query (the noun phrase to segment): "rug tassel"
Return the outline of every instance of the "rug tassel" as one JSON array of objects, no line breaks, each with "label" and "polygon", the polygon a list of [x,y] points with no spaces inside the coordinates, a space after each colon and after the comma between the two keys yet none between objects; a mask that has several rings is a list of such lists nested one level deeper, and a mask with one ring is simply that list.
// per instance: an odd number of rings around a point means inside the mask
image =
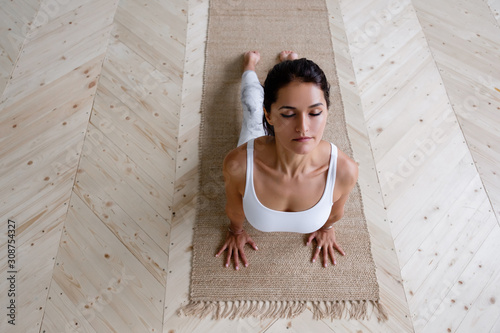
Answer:
[{"label": "rug tassel", "polygon": [[294,318],[296,317],[305,311],[306,308],[305,303],[305,302],[296,301],[293,307],[290,307],[288,314],[288,318]]},{"label": "rug tassel", "polygon": [[227,302],[226,305],[226,307],[222,313],[222,318],[228,318],[231,314],[234,308],[235,304],[235,302]]},{"label": "rug tassel", "polygon": [[325,316],[328,317],[333,317],[335,304],[337,302],[333,302],[329,301],[330,302],[326,302],[326,311],[327,309]]},{"label": "rug tassel", "polygon": [[365,320],[369,319],[368,314],[368,301],[364,301],[362,302],[361,319]]},{"label": "rug tassel", "polygon": [[[204,318],[212,315],[212,319],[218,320],[228,318],[232,320],[240,318],[256,317],[261,319],[276,318],[295,318],[306,310],[308,306],[308,302],[302,301],[227,301],[211,302],[200,301],[196,302],[191,302],[178,310],[178,315],[184,317],[191,316],[200,318]],[[343,318],[361,320],[369,319],[374,314],[379,322],[388,321],[388,315],[383,305],[379,301],[356,300],[358,301],[317,301],[311,302],[313,315],[313,319],[318,320],[327,318],[331,318],[331,320]]]},{"label": "rug tassel", "polygon": [[273,303],[275,302],[266,301],[265,304],[265,311],[262,315],[262,318],[267,319],[273,311]]},{"label": "rug tassel", "polygon": [[281,302],[272,301],[270,305],[270,311],[268,314],[267,318],[272,318],[276,317],[279,312],[281,304]]},{"label": "rug tassel", "polygon": [[244,301],[241,301],[237,302],[234,308],[230,317],[231,320],[233,320],[237,318],[244,318],[244,316],[242,314],[246,312],[249,304],[251,302]]},{"label": "rug tassel", "polygon": [[353,302],[350,302],[349,314],[349,318],[354,318],[355,312],[355,307],[356,301],[351,301]]},{"label": "rug tassel", "polygon": [[322,310],[321,305],[322,302],[314,301],[316,302],[312,302],[313,310],[313,319],[317,320],[325,318],[325,312]]},{"label": "rug tassel", "polygon": [[262,316],[265,303],[266,302],[261,301],[257,301],[256,308],[254,312],[253,316],[255,316],[259,318]]},{"label": "rug tassel", "polygon": [[286,315],[286,310],[289,302],[285,301],[281,302],[275,302],[276,305],[275,310],[272,314],[272,317],[284,318]]},{"label": "rug tassel", "polygon": [[299,305],[295,313],[294,312],[294,316],[297,316],[304,312],[307,308],[307,303],[303,301],[302,301],[298,303],[300,304]]},{"label": "rug tassel", "polygon": [[193,316],[201,318],[204,318],[214,311],[215,305],[213,302],[192,302],[190,303],[179,310],[179,315],[184,317],[189,316]]},{"label": "rug tassel", "polygon": [[292,302],[289,303],[291,303],[289,307],[287,308],[286,317],[287,318],[293,318],[299,303],[296,301]]},{"label": "rug tassel", "polygon": [[216,303],[214,302],[207,302],[203,308],[202,312],[200,316],[202,318],[204,318],[213,313],[216,308]]},{"label": "rug tassel", "polygon": [[331,318],[332,320],[336,318],[341,319],[343,314],[343,309],[342,304],[345,304],[345,302],[339,302],[337,301],[332,304]]},{"label": "rug tassel", "polygon": [[238,312],[238,310],[240,307],[240,301],[236,301],[234,302],[233,303],[233,307],[232,305],[231,310],[228,316],[230,320],[234,320],[235,319]]},{"label": "rug tassel", "polygon": [[385,308],[380,301],[373,301],[374,305],[374,310],[376,314],[378,322],[384,322],[388,320],[388,315]]},{"label": "rug tassel", "polygon": [[254,301],[248,301],[248,307],[245,311],[241,313],[241,318],[246,318],[254,314],[257,309],[258,302]]},{"label": "rug tassel", "polygon": [[367,313],[367,302],[365,301],[357,301],[354,305],[354,316],[352,316],[352,318],[360,320],[365,318]]},{"label": "rug tassel", "polygon": [[251,305],[251,301],[243,301],[241,305],[240,303],[240,307],[237,312],[237,318],[245,318],[249,308]]}]

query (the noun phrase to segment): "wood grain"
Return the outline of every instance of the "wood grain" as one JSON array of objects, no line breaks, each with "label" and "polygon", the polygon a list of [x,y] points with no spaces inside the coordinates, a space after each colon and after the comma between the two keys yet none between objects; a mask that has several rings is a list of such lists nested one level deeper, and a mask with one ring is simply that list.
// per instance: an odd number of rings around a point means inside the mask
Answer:
[{"label": "wood grain", "polygon": [[[440,2],[423,0],[327,1],[331,33],[349,134],[360,171],[359,179],[382,298],[391,318],[385,325],[372,321],[313,321],[310,310],[294,320],[203,320],[177,317],[176,310],[188,300],[192,233],[198,189],[198,135],[209,0],[136,1],[78,0],[0,1],[0,213],[3,227],[8,218],[17,221],[18,309],[15,331],[1,315],[1,332],[280,332],[284,331],[353,332],[497,332],[500,328],[498,239],[500,235],[499,137],[500,7],[498,1]],[[0,267],[6,272],[6,237],[0,237]],[[7,279],[0,280],[0,294],[7,295]]]}]

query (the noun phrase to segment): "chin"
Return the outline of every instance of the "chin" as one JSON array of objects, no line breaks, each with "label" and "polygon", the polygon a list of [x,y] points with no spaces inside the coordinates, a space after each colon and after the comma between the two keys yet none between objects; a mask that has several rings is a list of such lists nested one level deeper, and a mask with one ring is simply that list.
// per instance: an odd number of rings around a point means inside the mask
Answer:
[{"label": "chin", "polygon": [[297,154],[305,155],[311,152],[317,147],[319,143],[318,143],[313,139],[308,142],[298,142],[292,141],[292,143],[291,150]]}]

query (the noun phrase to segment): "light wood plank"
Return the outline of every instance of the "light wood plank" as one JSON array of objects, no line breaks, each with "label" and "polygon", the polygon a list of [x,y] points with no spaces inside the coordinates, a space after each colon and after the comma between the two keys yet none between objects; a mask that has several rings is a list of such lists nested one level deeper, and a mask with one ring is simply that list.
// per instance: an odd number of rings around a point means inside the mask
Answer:
[{"label": "light wood plank", "polygon": [[54,280],[73,301],[96,331],[103,332],[109,331],[130,332],[154,329],[159,332],[162,323],[158,319],[162,312],[162,299],[161,292],[164,288],[151,274],[144,274],[144,266],[127,249],[78,196],[73,195],[64,234],[61,241],[61,250],[58,255],[54,275]]},{"label": "light wood plank", "polygon": [[[85,201],[90,208],[76,210],[71,217],[80,223],[90,218],[93,222],[92,227],[102,231],[108,238],[110,245],[102,248],[110,256],[95,263],[97,269],[93,270],[81,265],[89,260],[86,253],[92,243],[99,249],[104,245],[98,234],[79,228],[73,230],[71,246],[60,249],[58,260],[64,260],[81,278],[87,289],[72,297],[73,302],[96,331],[158,331],[162,328],[164,293],[166,274],[165,266],[168,261],[168,241],[172,211],[173,183],[175,168],[176,149],[182,75],[174,59],[163,58],[159,59],[160,53],[147,51],[156,49],[184,54],[181,32],[168,26],[176,20],[164,21],[164,14],[171,13],[179,6],[164,6],[154,1],[144,3],[121,1],[117,17],[130,10],[141,14],[120,30],[115,27],[108,45],[86,138],[72,202]],[[113,258],[117,260],[136,258],[130,274],[143,290],[127,286],[111,301],[98,307],[99,294],[108,294],[102,286],[110,277],[106,273]],[[157,31],[170,31],[170,40],[161,38],[141,40],[139,30],[135,29],[142,24],[147,28],[147,34]],[[54,280],[67,291],[71,282],[71,275],[54,273]],[[90,306],[95,318],[87,318],[89,311],[81,304]],[[68,251],[82,247],[72,258]],[[156,23],[152,30],[151,24],[143,24],[149,20]],[[158,283],[151,284],[151,278]]]},{"label": "light wood plank", "polygon": [[491,329],[489,333],[493,333],[498,332],[500,331],[500,314],[497,318],[497,319],[495,323]]},{"label": "light wood plank", "polygon": [[[345,6],[344,17],[349,26],[346,30],[353,47],[360,47],[359,39],[363,32],[367,38],[363,50],[353,55],[356,74],[375,158],[388,215],[393,227],[395,242],[403,268],[402,273],[416,330],[433,331],[433,323],[429,323],[428,302],[442,302],[448,290],[443,281],[456,281],[474,255],[466,251],[467,245],[472,242],[474,248],[479,248],[494,224],[484,227],[483,220],[495,221],[463,135],[438,68],[434,62],[422,28],[412,4],[398,2],[404,8],[396,14],[387,15],[393,5],[383,1],[377,1],[357,8],[355,3]],[[469,184],[474,175],[475,183],[471,189],[479,200],[474,203],[464,198],[465,207],[454,206],[454,201],[444,197],[442,187],[450,189],[460,180],[460,189]],[[476,232],[470,232],[470,238],[463,235],[456,240],[454,245],[463,250],[461,261],[457,261],[452,244],[457,224],[469,227],[474,224]],[[454,266],[450,270],[448,265],[436,265],[432,258],[437,243],[437,251],[446,251],[441,262]],[[454,318],[461,315],[456,311],[446,313],[447,318]],[[435,201],[433,193],[439,194],[439,205],[428,205]],[[397,34],[397,29],[406,29],[410,33]],[[400,176],[396,182],[385,174]],[[412,52],[407,52],[408,43],[413,43]],[[426,141],[434,136],[434,141],[431,147]],[[419,285],[421,280],[424,284],[418,290],[411,287]],[[437,224],[449,220],[452,225]],[[455,181],[449,176],[450,172],[457,177]],[[457,22],[451,14],[447,19]],[[467,173],[465,179],[460,178],[463,172]],[[406,170],[401,168],[405,162],[408,166]],[[469,214],[466,207],[472,207]],[[431,266],[424,266],[430,261]]]},{"label": "light wood plank", "polygon": [[1,0],[0,5],[1,9],[0,14],[0,95],[1,97],[10,79],[12,71],[15,67],[20,52],[30,30],[32,21],[36,16],[40,5],[39,1],[30,0],[21,2],[15,1]]},{"label": "light wood plank", "polygon": [[65,294],[63,289],[53,280],[51,281],[50,292],[48,296],[48,300],[52,301],[53,299],[58,301],[48,302],[46,312],[51,313],[51,316],[44,317],[43,322],[45,332],[57,332],[62,322],[65,323],[63,331],[73,333],[82,332],[97,333],[77,307],[69,297]]},{"label": "light wood plank", "polygon": [[[19,61],[22,61],[22,66],[17,65],[13,71],[12,76],[4,92],[4,97],[0,100],[1,104],[8,105],[24,98],[33,91],[46,84],[50,83],[71,71],[80,65],[92,59],[97,55],[105,52],[111,21],[116,5],[115,3],[103,0],[96,0],[81,8],[88,15],[73,15],[76,24],[70,24],[64,16],[60,18],[56,16],[50,20],[60,25],[59,19],[64,21],[64,28],[53,30],[45,34],[35,34],[29,38],[29,42],[24,44]],[[89,7],[95,7],[102,17],[93,18],[88,13]],[[88,29],[81,29],[80,24],[92,27]],[[64,37],[69,35],[73,36],[68,42]],[[99,1],[105,7],[97,6]]]},{"label": "light wood plank", "polygon": [[500,26],[500,2],[499,2],[495,0],[488,0],[486,1],[493,16],[497,21],[499,24]]},{"label": "light wood plank", "polygon": [[409,310],[402,283],[398,261],[391,233],[391,228],[384,208],[385,204],[381,192],[380,184],[378,180],[370,142],[361,104],[357,82],[349,49],[348,40],[345,33],[346,24],[342,19],[341,2],[327,2],[330,20],[330,28],[332,32],[332,40],[345,113],[348,132],[352,146],[355,160],[359,163],[360,173],[358,181],[360,185],[366,217],[372,245],[372,252],[377,269],[377,278],[379,283],[381,302],[385,305],[389,315],[389,321],[385,323],[379,323],[375,320],[358,322],[350,320],[336,321],[328,325],[336,331],[370,330],[375,331],[412,331],[412,327]]},{"label": "light wood plank", "polygon": [[[487,3],[483,1],[471,1],[457,7],[453,2],[442,1],[437,5],[431,1],[421,0],[414,0],[418,17],[421,22],[444,83],[449,91],[449,96],[473,156],[498,219],[500,215],[500,193],[496,188],[498,177],[492,172],[500,162],[500,147],[496,144],[500,139],[500,132],[498,131],[500,102],[498,91],[500,87],[500,81],[495,73],[500,72],[500,54],[491,51],[500,44],[500,28]],[[480,156],[489,156],[491,160],[479,159]]]},{"label": "light wood plank", "polygon": [[[165,205],[165,198],[170,199],[172,195],[166,191],[164,183],[159,183],[144,170],[141,165],[134,161],[121,150],[99,130],[91,123],[87,131],[87,136],[89,144],[89,150],[91,149],[111,167],[116,167],[120,168],[119,174],[123,176],[127,183],[131,185],[140,196],[165,218],[170,218],[171,210],[169,206]],[[111,130],[109,127],[100,126],[106,133]]]},{"label": "light wood plank", "polygon": [[[155,242],[164,252],[168,253],[168,243],[165,238],[170,229],[171,211],[171,206],[165,204],[165,199],[172,195],[162,190],[150,176],[142,170],[140,166],[129,158],[104,136],[98,132],[98,130],[90,124],[86,143],[93,146],[86,151],[93,150],[91,155],[99,161],[103,171],[98,173],[97,183],[102,184],[107,184],[105,176],[109,179],[113,179],[114,186],[106,186],[101,190],[106,191],[107,195],[112,196],[117,203],[126,210],[127,214],[135,221],[139,222],[141,227]],[[123,196],[118,193],[128,193],[128,196]]]},{"label": "light wood plank", "polygon": [[[24,332],[63,331],[77,332],[148,331],[179,332],[274,331],[382,331],[386,332],[471,331],[497,332],[500,328],[500,310],[498,306],[498,265],[491,253],[497,251],[500,190],[497,167],[500,162],[498,109],[499,17],[499,1],[471,1],[458,5],[450,1],[327,1],[349,133],[360,169],[360,182],[382,297],[391,317],[383,326],[375,321],[312,321],[310,310],[294,320],[267,320],[216,321],[177,317],[176,311],[188,298],[192,232],[197,194],[198,133],[208,6],[208,0],[130,1],[83,0],[73,1],[0,1],[0,154],[1,216],[17,219],[21,277],[19,281],[19,330]],[[75,177],[78,182],[71,202],[74,206],[66,216]],[[6,248],[2,237],[0,259],[4,269]],[[134,268],[133,278],[119,267]],[[0,293],[6,294],[6,281],[0,281]],[[104,215],[114,219],[113,224],[103,224]],[[83,153],[82,173],[75,174]],[[126,277],[123,287],[116,283],[119,276]],[[0,331],[5,331],[5,321],[0,321]],[[90,124],[92,102],[95,107]]]},{"label": "light wood plank", "polygon": [[[112,187],[119,188],[123,191],[120,180],[114,172],[109,168],[104,172],[105,166],[92,158],[84,155],[80,164],[77,182],[74,187],[74,191],[92,210],[110,230],[145,267],[163,286],[165,283],[165,264],[168,260],[168,256],[142,228],[140,219],[137,224],[126,212],[127,206],[122,207],[107,193]],[[102,184],[108,184],[104,188]],[[128,193],[134,192],[129,190]]]},{"label": "light wood plank", "polygon": [[[2,92],[0,107],[2,120],[1,152],[2,156],[2,184],[9,187],[2,190],[2,204],[0,214],[3,220],[9,217],[17,221],[18,273],[18,330],[25,332],[39,331],[43,315],[59,241],[66,216],[71,191],[81,148],[99,73],[104,54],[102,38],[95,38],[95,31],[106,34],[106,26],[96,21],[91,29],[67,28],[49,32],[45,35],[33,33],[34,29],[42,28],[45,23],[49,26],[62,22],[56,12],[44,22],[39,20],[47,8],[47,1],[32,3],[24,0],[5,7],[6,13],[15,23],[19,30],[10,30],[24,38],[21,44],[16,44],[20,52],[5,88]],[[44,37],[55,36],[61,43],[73,33],[78,35],[76,53],[70,53],[71,59],[66,66],[59,66],[57,62],[63,50],[45,45]],[[89,8],[82,8],[80,13],[88,18]],[[34,84],[48,78],[44,85]],[[5,290],[6,284],[2,282],[1,289]],[[41,55],[50,54],[50,58]]]},{"label": "light wood plank", "polygon": [[[464,227],[467,220],[475,214],[475,210],[479,204],[485,202],[485,197],[480,195],[476,192],[481,186],[477,175],[466,174],[459,169],[458,172],[452,172],[453,177],[452,184],[446,183],[449,186],[442,186],[448,189],[445,193],[435,193],[430,200],[425,202],[425,208],[419,213],[411,219],[406,228],[402,230],[395,243],[398,248],[405,249],[405,251],[400,251],[400,263],[403,268],[411,262],[411,257],[422,251],[421,245],[431,240],[431,241],[439,242],[431,235],[438,233],[445,235],[447,234],[447,228],[453,227],[448,224],[452,223],[455,229]],[[431,249],[432,246],[428,248],[430,255],[434,256],[435,251]],[[459,218],[458,223],[449,217]],[[450,232],[454,233],[457,231],[453,230]],[[447,207],[445,210],[441,207]],[[473,179],[469,179],[472,175]],[[469,198],[465,193],[469,194]]]},{"label": "light wood plank", "polygon": [[[493,221],[489,221],[496,226],[490,232],[488,237],[476,252],[472,247],[468,249],[475,252],[475,255],[459,277],[458,282],[454,283],[446,297],[438,307],[426,327],[442,331],[470,332],[472,328],[480,332],[488,332],[493,325],[500,311],[500,307],[496,304],[496,300],[499,296],[498,286],[500,281],[500,260],[497,256],[492,261],[491,254],[500,252],[500,244],[498,240],[500,236],[500,227]],[[447,312],[457,312],[461,315],[455,317],[445,316]],[[475,289],[470,287],[471,284],[477,285],[480,290],[479,296]],[[424,331],[428,328],[424,327]]]},{"label": "light wood plank", "polygon": [[129,156],[134,161],[148,161],[142,165],[146,171],[165,191],[174,177],[174,171],[172,167],[175,161],[174,147],[169,147],[164,143],[168,142],[162,136],[155,133],[151,126],[140,118],[135,116],[133,112],[125,106],[120,104],[116,105],[117,112],[111,111],[107,108],[103,108],[104,103],[100,100],[100,96],[98,94],[96,101],[91,120],[91,124],[102,132],[110,140]]}]

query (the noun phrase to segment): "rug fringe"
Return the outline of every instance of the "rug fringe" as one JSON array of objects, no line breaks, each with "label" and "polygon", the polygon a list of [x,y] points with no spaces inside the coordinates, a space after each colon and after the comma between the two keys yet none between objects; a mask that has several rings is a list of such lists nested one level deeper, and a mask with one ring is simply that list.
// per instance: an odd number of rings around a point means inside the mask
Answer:
[{"label": "rug fringe", "polygon": [[211,318],[217,320],[226,318],[233,320],[242,318],[255,317],[260,319],[275,318],[294,318],[301,314],[307,309],[307,305],[310,304],[313,315],[313,319],[318,320],[330,318],[333,322],[334,319],[344,319],[367,320],[374,314],[378,321],[387,321],[388,317],[387,313],[383,305],[378,301],[356,300],[358,301],[317,301],[313,302],[297,301],[249,301],[207,302],[201,301],[195,302],[191,302],[183,307],[178,311],[178,315],[183,317],[190,316],[204,318],[211,316]]},{"label": "rug fringe", "polygon": [[388,320],[388,315],[383,305],[378,301],[372,301],[358,300],[356,301],[314,302],[312,304],[313,318],[317,320],[330,318],[331,320],[338,319],[344,319],[369,320],[374,314],[379,322]]}]

